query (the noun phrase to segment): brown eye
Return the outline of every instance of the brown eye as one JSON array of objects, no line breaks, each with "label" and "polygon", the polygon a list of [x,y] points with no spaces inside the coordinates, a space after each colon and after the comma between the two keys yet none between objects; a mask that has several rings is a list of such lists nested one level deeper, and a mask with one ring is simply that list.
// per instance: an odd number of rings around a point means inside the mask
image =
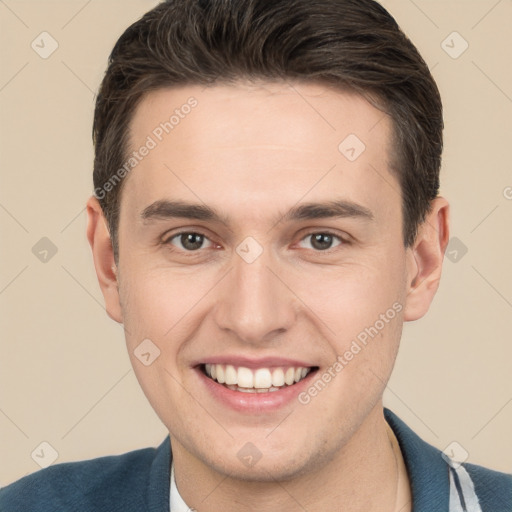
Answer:
[{"label": "brown eye", "polygon": [[325,251],[334,247],[341,244],[342,240],[337,236],[327,233],[323,233],[319,232],[308,235],[301,241],[302,246],[309,249],[313,249],[317,251]]},{"label": "brown eye", "polygon": [[169,239],[169,243],[177,247],[186,251],[196,251],[203,248],[211,246],[211,242],[203,235],[198,233],[188,232],[178,234]]}]

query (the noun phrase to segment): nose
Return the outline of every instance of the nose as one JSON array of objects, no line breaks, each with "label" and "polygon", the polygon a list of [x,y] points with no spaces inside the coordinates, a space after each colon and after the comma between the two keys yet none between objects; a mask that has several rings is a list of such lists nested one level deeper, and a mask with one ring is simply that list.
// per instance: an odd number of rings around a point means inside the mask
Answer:
[{"label": "nose", "polygon": [[258,346],[270,342],[290,329],[295,320],[297,309],[296,299],[291,290],[285,285],[281,279],[276,265],[272,265],[268,258],[263,255],[253,262],[248,263],[234,254],[234,266],[222,284],[223,288],[215,308],[215,321],[218,327],[225,332],[231,333],[246,344]]}]

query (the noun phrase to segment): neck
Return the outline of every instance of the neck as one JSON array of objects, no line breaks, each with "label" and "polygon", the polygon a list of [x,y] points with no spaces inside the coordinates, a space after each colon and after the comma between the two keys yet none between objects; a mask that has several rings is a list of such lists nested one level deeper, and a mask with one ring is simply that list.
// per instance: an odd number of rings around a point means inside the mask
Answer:
[{"label": "neck", "polygon": [[208,510],[221,510],[225,512],[233,512],[241,510],[276,511],[289,512],[306,509],[310,512],[329,510],[339,510],[343,512],[407,512],[410,508],[411,497],[407,474],[397,441],[383,416],[382,404],[374,409],[348,441],[332,459],[307,470],[293,478],[285,481],[249,481],[237,479],[235,475],[227,475],[217,471],[190,454],[178,443],[172,440],[173,453],[177,488],[187,505],[200,512]]}]

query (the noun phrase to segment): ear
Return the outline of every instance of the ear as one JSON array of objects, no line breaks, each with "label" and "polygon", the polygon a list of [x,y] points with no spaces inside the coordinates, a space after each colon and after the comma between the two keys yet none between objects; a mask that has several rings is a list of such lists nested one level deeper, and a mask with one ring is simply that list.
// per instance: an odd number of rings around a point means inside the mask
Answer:
[{"label": "ear", "polygon": [[110,234],[107,227],[107,223],[100,205],[96,197],[92,196],[87,203],[87,237],[92,250],[93,258],[96,272],[100,287],[104,297],[107,314],[115,321],[122,323],[122,313],[119,296],[118,286],[117,271]]},{"label": "ear", "polygon": [[432,201],[431,209],[425,220],[420,226],[413,246],[407,249],[407,294],[405,302],[404,321],[414,321],[424,316],[428,310],[439,285],[444,255],[449,239],[449,204],[444,198],[438,197]]}]

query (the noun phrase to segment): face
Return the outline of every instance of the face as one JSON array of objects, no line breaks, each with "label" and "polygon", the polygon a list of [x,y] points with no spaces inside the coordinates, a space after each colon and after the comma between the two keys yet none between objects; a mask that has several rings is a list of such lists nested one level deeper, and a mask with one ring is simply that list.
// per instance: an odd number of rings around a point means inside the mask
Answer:
[{"label": "face", "polygon": [[[391,120],[361,97],[312,84],[239,84],[230,86],[192,87],[152,92],[139,105],[132,122],[131,151],[148,144],[151,148],[127,176],[121,196],[118,269],[120,314],[118,320],[125,324],[128,350],[139,382],[158,415],[170,431],[174,451],[191,457],[223,473],[249,479],[284,478],[315,470],[334,458],[381,406],[381,397],[394,362],[400,338],[412,258],[403,245],[400,186],[390,170]],[[164,124],[178,108],[172,127]]]}]

